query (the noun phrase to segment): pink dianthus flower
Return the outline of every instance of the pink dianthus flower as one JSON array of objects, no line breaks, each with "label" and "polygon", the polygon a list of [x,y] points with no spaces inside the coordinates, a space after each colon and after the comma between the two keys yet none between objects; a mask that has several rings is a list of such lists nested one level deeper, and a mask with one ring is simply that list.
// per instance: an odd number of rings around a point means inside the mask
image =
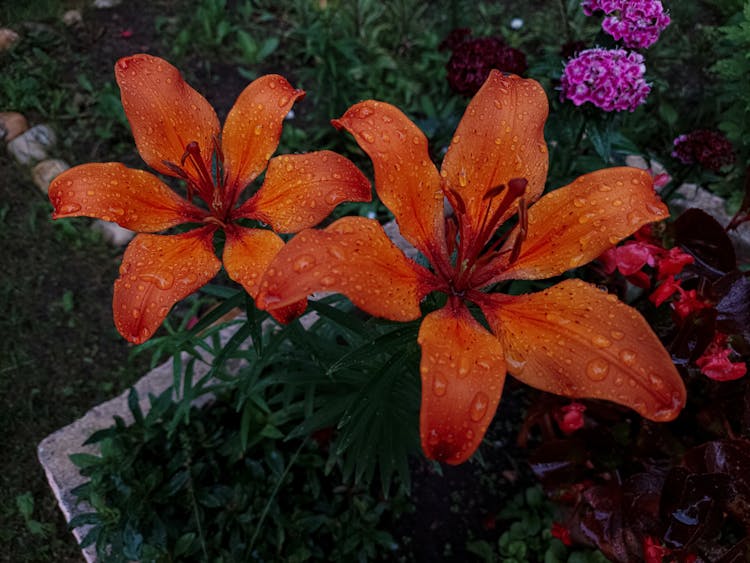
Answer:
[{"label": "pink dianthus flower", "polygon": [[583,51],[576,57],[568,61],[561,78],[562,96],[569,99],[577,106],[589,102],[607,112],[627,110],[633,111],[646,100],[651,88],[644,79],[645,66],[643,57],[639,54],[620,49],[605,49],[597,48]]},{"label": "pink dianthus flower", "polygon": [[585,14],[589,16],[600,11],[607,15],[602,24],[602,29],[616,40],[621,41],[627,48],[647,48],[654,44],[658,39],[661,32],[669,25],[671,21],[660,0],[583,0],[581,5]]}]

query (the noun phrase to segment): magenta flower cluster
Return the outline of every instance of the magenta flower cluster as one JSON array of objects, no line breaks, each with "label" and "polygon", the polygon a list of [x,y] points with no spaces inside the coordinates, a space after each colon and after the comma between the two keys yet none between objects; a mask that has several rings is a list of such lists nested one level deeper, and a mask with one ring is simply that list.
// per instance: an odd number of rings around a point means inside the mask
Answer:
[{"label": "magenta flower cluster", "polygon": [[736,156],[731,143],[720,131],[700,129],[677,137],[673,142],[674,147],[672,155],[686,165],[696,163],[711,171],[718,172],[725,166],[735,163]]},{"label": "magenta flower cluster", "polygon": [[583,51],[576,57],[567,62],[561,78],[562,96],[570,100],[577,106],[589,102],[607,112],[628,110],[633,111],[644,102],[651,89],[644,79],[645,67],[643,58],[640,54],[620,49],[605,49],[597,48]]},{"label": "magenta flower cluster", "polygon": [[624,45],[630,48],[638,48],[642,49],[652,46],[658,39],[660,34],[670,23],[670,18],[665,12],[661,0],[583,0],[581,4],[584,13],[589,16],[597,12],[602,12],[607,15],[602,24],[603,30],[618,41],[622,41]]}]

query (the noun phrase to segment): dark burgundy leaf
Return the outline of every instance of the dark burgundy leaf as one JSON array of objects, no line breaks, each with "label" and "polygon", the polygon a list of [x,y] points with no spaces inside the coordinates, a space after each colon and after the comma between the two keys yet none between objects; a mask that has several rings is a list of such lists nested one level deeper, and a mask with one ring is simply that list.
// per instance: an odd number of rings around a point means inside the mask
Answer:
[{"label": "dark burgundy leaf", "polygon": [[685,320],[670,347],[672,358],[676,365],[685,365],[697,359],[702,354],[713,339],[715,332],[715,323],[716,311],[712,308],[706,308],[693,313]]},{"label": "dark burgundy leaf", "polygon": [[675,243],[680,246],[694,257],[696,261],[694,267],[708,277],[715,278],[736,268],[736,255],[731,241],[724,229],[713,217],[704,211],[696,208],[692,208],[685,211],[674,223]]},{"label": "dark burgundy leaf", "polygon": [[750,539],[746,538],[745,539],[736,544],[735,546],[722,555],[719,559],[715,560],[715,563],[745,563],[750,560]]},{"label": "dark burgundy leaf", "polygon": [[704,456],[707,471],[726,474],[730,477],[731,491],[727,509],[746,526],[750,528],[750,441],[742,439],[713,441],[706,445]]},{"label": "dark burgundy leaf", "polygon": [[623,483],[623,515],[628,528],[634,530],[639,537],[661,535],[659,514],[660,498],[665,479],[664,475],[655,472],[635,474]]},{"label": "dark burgundy leaf", "polygon": [[635,540],[632,535],[623,525],[622,503],[623,499],[622,491],[619,485],[613,483],[607,485],[591,487],[584,492],[584,503],[579,514],[579,523],[580,531],[586,540],[592,543],[610,560],[625,563],[630,561],[628,544]]},{"label": "dark burgundy leaf", "polygon": [[717,314],[717,328],[726,334],[741,334],[746,340],[750,340],[750,278],[747,273],[732,272],[719,280],[714,286],[715,293],[720,297],[716,306]]},{"label": "dark burgundy leaf", "polygon": [[580,439],[572,438],[571,439],[553,440],[545,442],[534,452],[529,461],[532,470],[545,487],[553,488],[582,481],[585,473],[584,464],[588,457],[585,444]]},{"label": "dark burgundy leaf", "polygon": [[688,549],[701,538],[714,536],[719,530],[723,519],[723,508],[730,491],[729,475],[718,473],[693,473],[683,467],[676,467],[668,477],[661,497],[661,512],[668,525],[664,537],[665,544],[672,549]]}]

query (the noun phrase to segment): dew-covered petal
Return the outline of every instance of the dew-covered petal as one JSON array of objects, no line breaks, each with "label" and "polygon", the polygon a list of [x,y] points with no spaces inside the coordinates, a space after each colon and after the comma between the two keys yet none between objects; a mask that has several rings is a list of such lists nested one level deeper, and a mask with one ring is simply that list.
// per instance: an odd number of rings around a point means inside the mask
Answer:
[{"label": "dew-covered petal", "polygon": [[225,229],[226,239],[223,255],[223,263],[229,277],[242,285],[249,295],[255,298],[260,287],[260,282],[268,266],[283,247],[284,243],[280,236],[267,229],[259,229],[247,228],[236,225],[230,225]]},{"label": "dew-covered petal", "polygon": [[122,227],[141,232],[154,232],[166,229],[182,223],[202,220],[206,213],[178,195],[155,176],[145,171],[128,168],[119,163],[93,163],[76,166],[62,173],[53,180],[49,189],[49,196],[54,208],[53,218],[85,216],[116,222]]},{"label": "dew-covered petal", "polygon": [[[145,54],[136,54],[119,60],[115,66],[116,79],[120,88],[123,107],[130,124],[139,153],[146,163],[154,169],[166,175],[175,176],[175,172],[163,161],[179,165],[189,143],[197,142],[204,162],[210,171],[214,138],[218,137],[220,129],[218,119],[213,109],[204,97],[186,83],[178,70],[163,59]],[[194,178],[198,178],[198,173],[189,159],[183,168]]]},{"label": "dew-covered petal", "polygon": [[428,314],[421,325],[418,338],[422,351],[420,367],[422,383],[422,395],[420,417],[420,434],[423,449],[427,457],[451,464],[458,464],[467,460],[479,446],[494,415],[502,392],[506,370],[501,343],[474,319],[466,307],[459,303],[450,302],[444,308]]},{"label": "dew-covered petal", "polygon": [[686,392],[684,385],[670,357],[649,325],[637,311],[619,301],[616,297],[579,280],[567,280],[542,292],[514,297],[489,294],[480,305],[493,330],[503,345],[508,372],[521,381],[535,388],[567,397],[601,399],[612,401],[633,409],[646,418],[656,421],[668,421],[674,419],[685,404]]},{"label": "dew-covered petal", "polygon": [[667,208],[653,189],[651,176],[644,170],[627,167],[617,167],[597,171],[580,177],[569,185],[546,194],[528,212],[528,231],[517,259],[508,267],[507,262],[517,235],[512,233],[497,258],[486,271],[476,276],[482,286],[506,279],[542,279],[558,275],[570,269],[588,263],[647,223],[662,220],[669,215]]},{"label": "dew-covered petal", "polygon": [[294,237],[278,254],[267,270],[258,297],[259,306],[268,310],[289,305],[319,291],[343,293],[360,308],[372,315],[398,321],[414,320],[421,315],[419,304],[422,298],[434,288],[435,278],[430,272],[407,258],[389,239],[377,221],[360,217],[344,217],[323,230],[305,230]]},{"label": "dew-covered petal", "polygon": [[[548,103],[546,94],[538,82],[493,70],[484,84],[472,100],[459,124],[442,164],[442,175],[448,187],[460,195],[466,208],[466,223],[461,226],[467,236],[477,233],[490,204],[490,215],[502,198],[502,194],[488,199],[483,198],[488,191],[501,185],[507,186],[510,179],[523,178],[528,181],[525,197],[528,203],[538,198],[544,189],[548,166],[548,153],[543,134],[544,124],[548,114]],[[506,216],[514,210],[514,205]]]},{"label": "dew-covered petal", "polygon": [[114,321],[119,332],[130,342],[139,344],[149,339],[162,323],[172,306],[210,281],[220,269],[221,263],[214,254],[212,238],[215,227],[206,227],[176,235],[139,234],[130,243],[124,255],[119,278],[115,281],[113,305]]},{"label": "dew-covered petal", "polygon": [[331,122],[338,128],[344,128],[355,137],[357,142],[373,161],[375,176],[375,187],[381,201],[393,213],[402,235],[434,264],[437,260],[446,263],[448,258],[444,240],[444,196],[440,186],[440,177],[429,156],[427,139],[420,129],[396,107],[382,102],[367,100],[350,107],[342,117]]},{"label": "dew-covered petal", "polygon": [[277,232],[296,232],[316,225],[330,214],[339,203],[346,201],[362,202],[371,200],[371,190],[369,181],[352,162],[337,153],[329,151],[279,156],[271,160],[262,186],[257,193],[237,210],[235,217],[255,218],[268,224]]},{"label": "dew-covered petal", "polygon": [[304,96],[304,92],[292,87],[286,79],[278,75],[265,75],[251,82],[240,95],[226,118],[222,134],[222,146],[225,170],[228,175],[227,189],[231,192],[233,202],[244,188],[264,170],[278,145],[282,130],[283,121],[296,101]]},{"label": "dew-covered petal", "polygon": [[[284,246],[283,240],[275,233],[267,229],[252,229],[233,224],[225,229],[226,239],[223,255],[223,263],[229,277],[242,285],[246,292],[255,299],[260,288],[260,282],[267,268],[278,253]],[[288,322],[305,312],[306,306],[306,298],[270,313],[281,322]]]}]

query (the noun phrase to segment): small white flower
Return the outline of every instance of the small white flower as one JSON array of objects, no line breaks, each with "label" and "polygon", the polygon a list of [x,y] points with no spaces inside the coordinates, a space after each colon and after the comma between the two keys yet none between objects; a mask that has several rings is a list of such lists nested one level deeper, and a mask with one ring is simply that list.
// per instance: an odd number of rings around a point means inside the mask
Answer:
[{"label": "small white flower", "polygon": [[524,24],[524,22],[522,18],[513,18],[510,22],[510,28],[517,30],[522,28]]},{"label": "small white flower", "polygon": [[376,212],[374,211],[368,211],[366,215],[368,217],[366,218],[374,219],[376,216]]},{"label": "small white flower", "polygon": [[290,109],[288,113],[285,118],[287,120],[293,120],[295,117],[295,113],[293,109]]}]

